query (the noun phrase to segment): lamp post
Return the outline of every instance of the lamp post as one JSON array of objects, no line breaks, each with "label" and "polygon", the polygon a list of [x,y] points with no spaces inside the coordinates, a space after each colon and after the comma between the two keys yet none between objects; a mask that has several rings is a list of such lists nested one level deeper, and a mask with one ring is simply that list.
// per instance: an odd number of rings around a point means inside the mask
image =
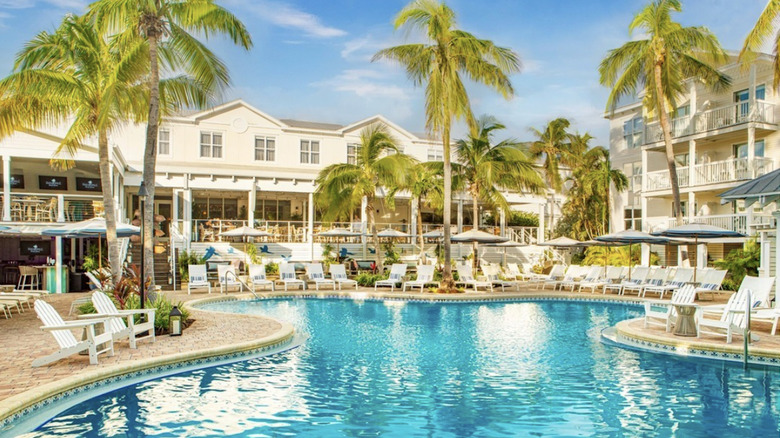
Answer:
[{"label": "lamp post", "polygon": [[138,191],[140,218],[140,226],[141,248],[140,255],[141,253],[140,264],[140,308],[143,309],[145,304],[146,292],[146,284],[144,270],[144,250],[145,240],[144,217],[144,204],[148,194],[146,190],[143,182],[141,182]]}]

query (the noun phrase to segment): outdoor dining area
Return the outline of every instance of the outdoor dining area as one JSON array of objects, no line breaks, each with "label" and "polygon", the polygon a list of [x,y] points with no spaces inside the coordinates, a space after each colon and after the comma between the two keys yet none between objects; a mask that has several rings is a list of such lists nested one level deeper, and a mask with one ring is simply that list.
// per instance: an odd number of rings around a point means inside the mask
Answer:
[{"label": "outdoor dining area", "polygon": [[[14,194],[10,195],[10,220],[18,222],[57,222],[59,218],[59,206],[60,202],[57,195]],[[87,197],[68,197],[63,200],[63,216],[65,221],[74,222],[104,216],[103,201],[96,199],[91,199]],[[4,210],[5,200],[4,196],[0,195],[0,211]]]}]

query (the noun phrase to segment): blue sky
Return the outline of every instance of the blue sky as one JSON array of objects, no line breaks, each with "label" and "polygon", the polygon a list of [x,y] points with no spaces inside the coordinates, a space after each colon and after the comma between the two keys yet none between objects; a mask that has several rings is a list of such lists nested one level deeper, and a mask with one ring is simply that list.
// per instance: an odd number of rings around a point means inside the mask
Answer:
[{"label": "blue sky", "polygon": [[[370,58],[379,49],[404,42],[405,34],[392,30],[391,19],[408,2],[397,0],[221,0],[222,4],[239,16],[249,29],[254,41],[254,48],[246,53],[217,38],[208,43],[229,66],[234,83],[222,100],[241,98],[275,117],[347,124],[375,114],[382,114],[413,132],[424,132],[423,90],[412,85],[398,66],[383,62],[371,63]],[[509,102],[481,86],[468,86],[475,113],[494,115],[508,127],[503,136],[525,140],[530,139],[529,126],[539,127],[558,116],[570,118],[578,132],[589,132],[596,137],[594,144],[608,144],[608,123],[603,117],[607,90],[598,84],[597,66],[608,50],[619,46],[628,40],[627,26],[633,16],[647,2],[638,0],[561,0],[557,1],[507,0],[486,1],[450,0],[448,4],[456,11],[460,28],[515,50],[523,60],[524,70],[511,78],[517,94]],[[11,70],[15,53],[39,30],[53,30],[65,12],[83,13],[87,0],[0,0],[0,63],[7,73]],[[716,34],[726,49],[738,50],[745,36],[766,4],[766,0],[686,0],[677,19],[685,25],[705,25]]]}]

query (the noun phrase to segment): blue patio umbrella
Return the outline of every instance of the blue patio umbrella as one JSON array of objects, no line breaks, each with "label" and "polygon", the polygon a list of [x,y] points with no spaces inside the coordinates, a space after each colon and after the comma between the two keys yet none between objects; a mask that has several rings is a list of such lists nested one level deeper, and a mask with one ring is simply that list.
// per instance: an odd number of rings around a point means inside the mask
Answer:
[{"label": "blue patio umbrella", "polygon": [[[678,226],[665,230],[651,233],[656,236],[660,236],[682,238],[694,238],[694,245],[698,246],[699,239],[707,240],[709,239],[735,237],[746,237],[742,233],[707,224],[695,223],[691,223]],[[696,282],[697,263],[694,263],[694,274],[693,281]]]},{"label": "blue patio umbrella", "polygon": [[669,242],[668,238],[654,236],[650,234],[632,229],[629,229],[618,232],[596,237],[596,241],[611,243],[621,244],[629,246],[629,271],[628,280],[630,281],[631,277],[632,265],[631,253],[632,245],[637,243],[660,244],[665,244]]},{"label": "blue patio umbrella", "polygon": [[[81,238],[98,237],[99,261],[99,266],[102,266],[102,247],[99,239],[106,236],[106,222],[104,218],[93,218],[87,220],[73,223],[69,223],[51,228],[41,231],[41,235],[68,238]],[[140,228],[130,224],[120,223],[116,224],[117,237],[129,237],[135,235],[140,235]]]}]

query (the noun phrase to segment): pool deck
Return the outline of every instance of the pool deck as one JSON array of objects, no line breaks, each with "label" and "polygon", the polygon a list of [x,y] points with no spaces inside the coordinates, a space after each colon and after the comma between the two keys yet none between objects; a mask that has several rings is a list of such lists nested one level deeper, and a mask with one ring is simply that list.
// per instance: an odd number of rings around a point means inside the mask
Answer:
[{"label": "pool deck", "polygon": [[[58,349],[51,335],[39,329],[41,325],[33,310],[28,310],[7,320],[0,318],[0,340],[4,353],[0,359],[0,421],[24,408],[61,392],[124,373],[199,358],[218,356],[239,351],[249,351],[281,342],[292,337],[293,331],[289,324],[258,316],[230,314],[191,309],[191,316],[196,322],[180,337],[158,336],[156,342],[140,341],[138,349],[130,349],[126,341],[116,343],[114,357],[99,356],[99,365],[91,366],[86,356],[75,355],[40,368],[31,367],[33,359],[52,353]],[[549,290],[523,289],[519,291],[444,294],[379,291],[362,287],[359,291],[314,290],[267,293],[260,294],[264,298],[280,296],[343,296],[357,299],[380,298],[444,301],[539,298],[622,301],[637,302],[638,297],[581,293],[555,292]],[[660,327],[644,329],[641,320],[629,320],[617,324],[617,333],[635,340],[645,340],[657,345],[669,345],[674,350],[681,351],[690,348],[723,352],[741,352],[742,340],[740,336],[731,344],[726,344],[724,338],[706,337],[698,338],[682,338],[666,332]],[[755,322],[753,329],[761,338],[759,342],[752,344],[752,352],[780,359],[780,336],[769,335],[770,324]],[[175,301],[193,302],[202,300],[251,299],[252,294],[238,294],[198,293],[190,295],[179,291],[165,294]],[[87,296],[87,292],[48,296],[48,300],[67,321],[76,317],[67,315],[73,300]]]}]

